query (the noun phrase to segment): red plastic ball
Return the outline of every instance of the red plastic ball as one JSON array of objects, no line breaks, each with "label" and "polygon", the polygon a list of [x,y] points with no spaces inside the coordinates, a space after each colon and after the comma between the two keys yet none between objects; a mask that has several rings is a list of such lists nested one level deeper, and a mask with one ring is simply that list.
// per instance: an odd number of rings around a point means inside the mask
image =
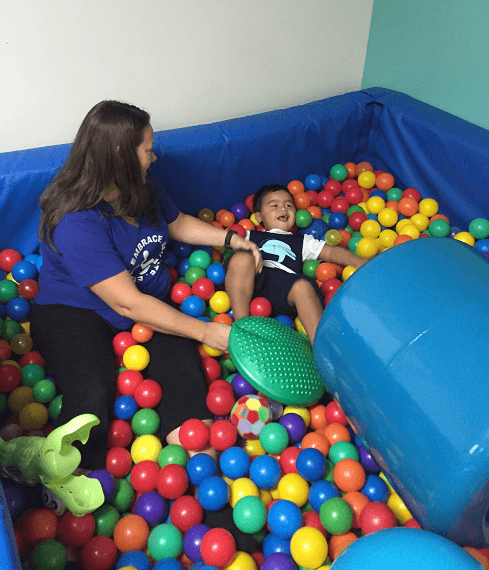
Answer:
[{"label": "red plastic ball", "polygon": [[256,564],[257,568],[257,570],[261,570],[262,565],[265,559],[264,553],[256,551],[249,554],[252,557]]},{"label": "red plastic ball", "polygon": [[210,530],[205,534],[201,541],[200,550],[203,561],[206,565],[215,566],[220,569],[224,568],[230,564],[236,555],[236,545],[235,540],[230,532],[222,528],[217,527]]},{"label": "red plastic ball", "polygon": [[354,178],[348,178],[342,182],[342,191],[346,196],[346,192],[352,188],[360,188],[358,181]]},{"label": "red plastic ball", "polygon": [[[29,364],[36,364],[45,369],[45,360],[38,351],[32,350],[23,355],[19,360],[19,364],[21,368]],[[1,353],[0,356],[1,358]]]},{"label": "red plastic ball", "polygon": [[359,519],[360,528],[364,534],[368,534],[378,530],[397,527],[397,520],[391,509],[385,504],[378,501],[368,503],[364,506],[360,514]]},{"label": "red plastic ball", "polygon": [[325,411],[325,415],[327,424],[338,423],[344,426],[348,426],[348,422],[347,418],[345,414],[337,402],[333,401],[326,405]]},{"label": "red plastic ball", "polygon": [[331,206],[332,213],[333,212],[340,212],[346,215],[348,208],[349,210],[350,204],[348,201],[345,197],[336,197]]},{"label": "red plastic ball", "polygon": [[340,195],[342,191],[342,186],[340,182],[332,179],[325,183],[324,189],[329,191],[332,192],[335,197]]},{"label": "red plastic ball", "polygon": [[217,416],[223,416],[229,414],[234,406],[235,400],[233,392],[225,388],[214,388],[208,392],[206,399],[206,405],[211,413]]},{"label": "red plastic ball", "polygon": [[323,282],[321,289],[322,292],[325,296],[329,294],[334,294],[339,288],[342,284],[342,283],[339,279],[335,278],[330,278]]},{"label": "red plastic ball", "polygon": [[78,547],[83,545],[91,539],[95,531],[95,519],[92,513],[81,516],[76,516],[67,510],[60,519],[57,538],[65,547]]},{"label": "red plastic ball", "polygon": [[307,190],[305,193],[309,196],[310,200],[310,204],[311,206],[315,206],[318,205],[318,193],[314,190]]},{"label": "red plastic ball", "polygon": [[209,279],[205,277],[200,277],[194,281],[191,289],[191,293],[199,297],[204,300],[208,300],[214,295],[215,291],[215,286],[213,282]]},{"label": "red plastic ball", "polygon": [[5,364],[0,367],[0,392],[11,392],[18,387],[21,381],[21,373],[19,369],[15,366],[11,364]]},{"label": "red plastic ball", "polygon": [[258,316],[269,317],[272,311],[272,306],[269,300],[263,297],[256,297],[251,301],[250,306],[250,316]]},{"label": "red plastic ball", "polygon": [[406,188],[402,193],[402,198],[410,197],[415,199],[418,203],[421,199],[421,195],[419,191],[417,189],[413,188]]},{"label": "red plastic ball", "polygon": [[119,419],[115,419],[109,424],[108,441],[108,448],[118,447],[125,448],[130,444],[133,434],[132,427],[127,421]]},{"label": "red plastic ball", "polygon": [[297,457],[301,450],[300,448],[293,446],[287,448],[280,454],[279,463],[283,473],[285,474],[292,473],[297,473],[296,462]]},{"label": "red plastic ball", "polygon": [[225,380],[219,379],[218,379],[214,381],[209,385],[209,391],[211,391],[215,389],[224,389],[229,391],[233,394],[235,393],[231,384]]},{"label": "red plastic ball", "polygon": [[321,207],[322,208],[329,208],[333,202],[335,198],[335,194],[332,191],[328,190],[324,190],[320,192],[319,191],[317,198],[317,205]]},{"label": "red plastic ball", "polygon": [[[3,360],[7,360],[10,358],[11,352],[10,343],[3,339],[0,339],[0,358],[3,362]],[[23,364],[21,364],[22,368]],[[20,365],[20,360],[19,363]]]},{"label": "red plastic ball", "polygon": [[360,230],[360,228],[364,221],[368,219],[367,215],[363,212],[354,212],[349,216],[348,221],[349,224],[353,230],[358,231]]},{"label": "red plastic ball", "polygon": [[106,536],[94,536],[82,547],[80,560],[83,570],[110,570],[116,561],[117,555],[117,548],[114,541],[110,538]]},{"label": "red plastic ball", "polygon": [[128,348],[137,344],[130,331],[124,331],[115,335],[112,341],[113,349],[116,356],[122,357],[127,349]]},{"label": "red plastic ball", "polygon": [[140,371],[131,369],[126,369],[119,373],[117,377],[117,390],[120,395],[125,395],[134,396],[135,391],[138,386],[143,382],[144,378]]},{"label": "red plastic ball", "polygon": [[22,260],[22,255],[18,251],[11,249],[6,249],[0,252],[0,269],[6,272],[10,272],[15,264]]},{"label": "red plastic ball", "polygon": [[237,223],[234,223],[228,227],[228,230],[233,230],[237,232],[241,237],[245,238],[246,234],[246,229],[241,225]]},{"label": "red plastic ball", "polygon": [[186,450],[193,451],[197,451],[202,449],[207,446],[209,439],[209,428],[201,419],[191,418],[183,423],[179,430],[179,437],[180,443]]},{"label": "red plastic ball", "polygon": [[159,383],[151,379],[145,379],[136,388],[133,396],[137,404],[142,408],[154,408],[160,403],[163,393],[162,389]]},{"label": "red plastic ball", "polygon": [[327,539],[328,533],[323,526],[320,520],[319,513],[313,510],[304,512],[302,516],[303,526],[315,528],[321,532]]},{"label": "red plastic ball", "polygon": [[106,469],[117,479],[125,477],[130,470],[132,465],[132,460],[130,452],[126,449],[121,447],[113,447],[108,450],[106,458]]},{"label": "red plastic ball", "polygon": [[234,425],[230,422],[226,420],[217,420],[210,426],[210,444],[216,451],[223,451],[235,445],[237,438],[237,431]]},{"label": "red plastic ball", "polygon": [[192,294],[192,290],[189,284],[183,282],[179,282],[174,285],[171,290],[170,297],[173,302],[181,305],[186,298]]},{"label": "red plastic ball", "polygon": [[145,493],[156,489],[156,483],[160,470],[159,465],[153,461],[147,460],[142,460],[132,467],[130,475],[130,482],[133,488],[139,493]]},{"label": "red plastic ball", "polygon": [[21,530],[25,542],[31,545],[36,545],[45,540],[54,540],[58,532],[59,519],[55,512],[50,509],[43,508],[41,509],[36,509],[29,513],[23,520]]},{"label": "red plastic ball", "polygon": [[422,528],[419,524],[414,518],[410,518],[405,522],[403,526],[409,528],[415,528],[420,529]]},{"label": "red plastic ball", "polygon": [[33,279],[27,279],[20,282],[18,286],[18,292],[20,296],[26,299],[30,300],[35,298],[40,289],[38,282]]},{"label": "red plastic ball", "polygon": [[350,205],[356,205],[360,203],[363,199],[363,194],[359,187],[352,187],[345,191],[344,194],[345,197],[348,201]]},{"label": "red plastic ball", "polygon": [[204,513],[203,509],[198,500],[194,496],[184,495],[175,500],[170,509],[170,517],[171,523],[184,533],[193,526],[202,522]]},{"label": "red plastic ball", "polygon": [[247,197],[245,201],[245,204],[250,212],[253,212],[253,204],[254,194],[252,194]]},{"label": "red plastic ball", "polygon": [[188,487],[188,476],[184,467],[178,464],[166,464],[160,471],[157,477],[156,484],[156,489],[164,498],[172,500],[181,497],[186,491]]},{"label": "red plastic ball", "polygon": [[218,379],[221,373],[221,368],[218,361],[212,357],[205,357],[202,359],[202,363],[207,384],[211,384],[213,382]]}]

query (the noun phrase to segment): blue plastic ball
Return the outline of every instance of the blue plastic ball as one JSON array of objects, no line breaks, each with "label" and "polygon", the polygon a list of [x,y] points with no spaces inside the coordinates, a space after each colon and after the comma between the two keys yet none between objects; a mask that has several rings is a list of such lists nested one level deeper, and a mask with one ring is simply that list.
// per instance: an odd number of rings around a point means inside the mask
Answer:
[{"label": "blue plastic ball", "polygon": [[20,485],[11,480],[6,479],[2,479],[1,483],[5,497],[7,507],[12,518],[14,518],[22,512],[23,512],[27,499],[25,491]]},{"label": "blue plastic ball", "polygon": [[135,568],[138,570],[151,570],[151,562],[148,556],[144,552],[137,550],[132,550],[122,554],[116,564],[116,570],[127,566]]},{"label": "blue plastic ball", "polygon": [[214,285],[221,285],[224,283],[226,274],[223,265],[220,263],[211,263],[211,265],[207,268],[206,273],[207,278],[211,280]]},{"label": "blue plastic ball", "polygon": [[325,480],[321,480],[316,482],[311,485],[308,498],[311,505],[316,512],[319,512],[322,504],[327,500],[331,498],[340,497],[340,493],[338,488],[334,484],[329,481]]},{"label": "blue plastic ball", "polygon": [[327,462],[325,456],[318,450],[314,448],[306,448],[299,453],[296,460],[296,468],[299,475],[308,481],[318,481],[323,478],[326,471]]},{"label": "blue plastic ball", "polygon": [[316,218],[313,218],[312,223],[306,228],[300,230],[301,235],[310,235],[316,239],[323,240],[326,232],[328,231],[328,226],[324,220]]},{"label": "blue plastic ball", "polygon": [[489,239],[481,239],[475,242],[474,249],[477,251],[481,253],[489,253]]},{"label": "blue plastic ball", "polygon": [[141,516],[148,524],[151,527],[164,523],[168,516],[169,511],[168,502],[156,491],[150,491],[140,495],[136,501],[134,507],[134,514]]},{"label": "blue plastic ball", "polygon": [[226,504],[229,498],[229,488],[226,482],[221,477],[213,476],[203,480],[198,488],[197,497],[199,502],[204,510],[212,511],[213,512],[221,510]]},{"label": "blue plastic ball", "polygon": [[206,306],[204,300],[199,297],[195,295],[190,295],[185,298],[181,305],[181,311],[185,314],[194,317],[198,317],[202,316],[205,310]]},{"label": "blue plastic ball", "polygon": [[261,570],[297,570],[297,567],[291,557],[283,553],[274,553],[267,557],[263,562],[261,566]]},{"label": "blue plastic ball", "polygon": [[186,532],[183,538],[183,550],[185,555],[193,562],[203,561],[200,550],[202,539],[206,533],[210,530],[209,526],[201,523],[193,526]]},{"label": "blue plastic ball", "polygon": [[14,280],[18,283],[24,280],[29,279],[36,279],[38,275],[38,271],[35,265],[27,261],[23,260],[16,263],[13,267],[11,273]]},{"label": "blue plastic ball", "polygon": [[29,315],[31,308],[31,304],[29,300],[22,297],[16,297],[7,302],[6,309],[7,316],[11,319],[16,321],[20,321],[24,319]]},{"label": "blue plastic ball", "polygon": [[387,485],[378,475],[368,474],[364,487],[360,491],[372,502],[381,502],[386,503],[389,497],[389,490]]},{"label": "blue plastic ball", "polygon": [[29,262],[33,264],[36,268],[39,273],[40,268],[42,264],[42,256],[39,254],[30,254],[25,257],[23,261]]},{"label": "blue plastic ball", "polygon": [[285,500],[279,500],[273,504],[269,510],[267,522],[272,533],[282,539],[291,539],[293,535],[302,525],[302,511],[296,504],[291,501]]},{"label": "blue plastic ball", "polygon": [[193,250],[193,246],[191,244],[187,244],[182,242],[174,241],[171,246],[172,251],[176,254],[178,258],[182,258],[189,257]]},{"label": "blue plastic ball", "polygon": [[186,470],[190,481],[193,485],[198,487],[202,482],[203,480],[213,476],[217,473],[217,465],[215,460],[209,455],[205,453],[197,453],[189,459],[186,465]]},{"label": "blue plastic ball", "polygon": [[247,217],[249,213],[249,210],[247,206],[243,203],[236,203],[231,207],[231,211],[237,220],[240,220]]},{"label": "blue plastic ball", "polygon": [[367,218],[371,220],[378,221],[378,217],[377,215],[373,213],[369,213],[368,215],[367,213]]},{"label": "blue plastic ball", "polygon": [[278,423],[284,426],[288,433],[290,442],[295,443],[301,441],[304,436],[306,432],[306,425],[304,419],[300,415],[293,413],[289,413],[282,416],[278,421]]},{"label": "blue plastic ball", "polygon": [[306,190],[314,190],[312,191],[318,190],[321,186],[321,179],[319,175],[315,174],[310,174],[305,178],[304,183]]},{"label": "blue plastic ball", "polygon": [[153,570],[184,570],[184,567],[178,560],[171,558],[160,559],[153,567]]},{"label": "blue plastic ball", "polygon": [[108,470],[104,469],[97,469],[90,472],[87,477],[98,480],[102,487],[106,501],[110,501],[115,491],[116,487],[115,480],[112,474]]},{"label": "blue plastic ball", "polygon": [[346,226],[348,221],[346,215],[341,212],[335,212],[330,215],[330,216],[328,220],[328,223],[331,229],[342,229]]},{"label": "blue plastic ball", "polygon": [[116,399],[114,406],[114,412],[115,416],[119,419],[125,420],[129,419],[133,417],[137,410],[137,404],[135,400],[132,396],[124,395]]},{"label": "blue plastic ball", "polygon": [[270,533],[264,538],[262,545],[262,553],[266,558],[274,553],[283,553],[291,556],[290,544],[290,540],[280,538],[275,533]]},{"label": "blue plastic ball", "polygon": [[239,398],[246,395],[254,394],[257,392],[254,388],[240,373],[236,373],[234,377],[231,382],[235,395]]},{"label": "blue plastic ball", "polygon": [[277,485],[281,477],[281,469],[279,463],[274,457],[267,455],[257,456],[250,465],[249,474],[251,480],[261,489],[271,489]]},{"label": "blue plastic ball", "polygon": [[294,323],[294,322],[289,316],[285,315],[279,315],[274,319],[282,323],[291,328],[293,327]]},{"label": "blue plastic ball", "polygon": [[230,479],[237,479],[243,477],[248,473],[250,466],[250,457],[244,449],[237,447],[231,447],[223,451],[219,460],[219,464],[222,474]]},{"label": "blue plastic ball", "polygon": [[162,256],[162,260],[164,264],[168,267],[176,267],[178,262],[178,259],[175,253],[171,251],[167,250],[166,249]]},{"label": "blue plastic ball", "polygon": [[188,257],[184,257],[186,258],[181,259],[177,267],[178,274],[183,277],[184,277],[188,269],[191,267],[190,262]]},{"label": "blue plastic ball", "polygon": [[360,462],[364,468],[367,473],[377,474],[380,472],[380,468],[373,457],[364,445],[359,445],[358,448],[359,458]]},{"label": "blue plastic ball", "polygon": [[386,192],[379,189],[376,189],[369,193],[369,198],[372,197],[381,197],[384,201],[388,201],[387,200]]}]

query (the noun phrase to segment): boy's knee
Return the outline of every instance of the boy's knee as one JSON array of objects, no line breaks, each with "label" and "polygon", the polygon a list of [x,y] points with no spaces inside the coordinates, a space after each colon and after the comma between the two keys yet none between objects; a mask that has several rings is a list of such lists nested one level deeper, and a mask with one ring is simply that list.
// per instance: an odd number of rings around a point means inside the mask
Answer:
[{"label": "boy's knee", "polygon": [[244,270],[248,271],[251,267],[254,271],[255,264],[254,263],[254,259],[251,253],[247,251],[236,251],[231,257],[229,261],[228,267],[228,271],[237,271]]}]

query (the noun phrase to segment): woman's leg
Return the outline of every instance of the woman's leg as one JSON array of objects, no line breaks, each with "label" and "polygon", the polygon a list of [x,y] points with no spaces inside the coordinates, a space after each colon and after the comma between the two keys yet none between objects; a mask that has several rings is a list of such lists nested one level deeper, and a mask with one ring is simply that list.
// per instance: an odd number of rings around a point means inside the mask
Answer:
[{"label": "woman's leg", "polygon": [[115,374],[112,344],[112,338],[118,331],[93,311],[58,305],[34,305],[31,314],[31,331],[35,349],[41,353],[46,363],[46,374],[53,377],[63,396],[61,412],[56,421],[56,425],[62,425],[74,417],[84,413],[92,413],[98,417],[100,424],[92,429],[88,443],[77,445],[82,455],[81,466],[87,469],[105,468],[108,428],[113,412],[113,406],[115,395]]}]

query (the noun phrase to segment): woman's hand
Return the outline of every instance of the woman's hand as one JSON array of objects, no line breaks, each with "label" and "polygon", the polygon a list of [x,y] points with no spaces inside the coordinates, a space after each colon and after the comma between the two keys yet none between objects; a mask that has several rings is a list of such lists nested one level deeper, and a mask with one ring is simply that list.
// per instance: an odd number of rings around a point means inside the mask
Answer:
[{"label": "woman's hand", "polygon": [[209,322],[206,329],[205,336],[202,342],[212,348],[224,351],[226,351],[228,347],[229,336],[231,331],[231,326],[223,323],[215,322]]},{"label": "woman's hand", "polygon": [[253,242],[245,239],[236,233],[231,237],[230,244],[233,250],[242,250],[249,251],[253,256],[255,263],[255,269],[257,273],[261,273],[263,266],[263,262],[262,257],[257,245]]}]

